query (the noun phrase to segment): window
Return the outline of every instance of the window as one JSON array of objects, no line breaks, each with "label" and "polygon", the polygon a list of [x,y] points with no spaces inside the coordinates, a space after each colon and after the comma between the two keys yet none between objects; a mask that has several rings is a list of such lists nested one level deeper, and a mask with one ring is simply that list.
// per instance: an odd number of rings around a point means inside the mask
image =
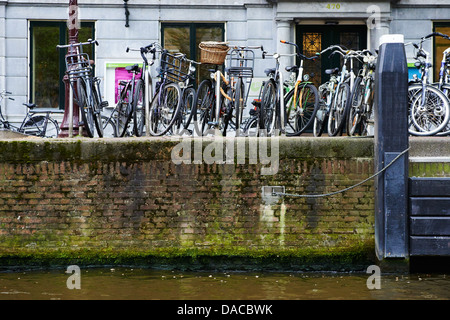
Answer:
[{"label": "window", "polygon": [[[188,58],[196,61],[200,61],[200,52],[198,45],[203,41],[224,41],[224,24],[220,23],[162,23],[162,44],[164,48],[172,52],[180,52],[186,54]],[[208,66],[206,65],[200,65],[197,69],[197,73],[196,78],[197,84],[202,80],[209,77]]]},{"label": "window", "polygon": [[[450,41],[445,39],[441,37],[434,37],[434,63],[434,81],[439,81],[439,75],[440,67],[444,51],[450,46]],[[434,32],[439,32],[450,36],[450,22],[445,23],[435,23],[434,28]]]},{"label": "window", "polygon": [[[65,21],[58,22],[54,21],[50,22],[42,21],[32,21],[30,24],[31,69],[30,86],[31,90],[30,101],[36,103],[39,107],[64,109],[65,90],[63,80],[65,69],[65,62],[64,58],[66,53],[64,50],[59,50],[55,47],[59,44],[63,44],[67,43],[68,35],[68,29]],[[79,32],[79,41],[85,41],[90,38],[94,38],[94,23],[82,23]],[[89,52],[90,56],[94,59],[92,52]]]}]

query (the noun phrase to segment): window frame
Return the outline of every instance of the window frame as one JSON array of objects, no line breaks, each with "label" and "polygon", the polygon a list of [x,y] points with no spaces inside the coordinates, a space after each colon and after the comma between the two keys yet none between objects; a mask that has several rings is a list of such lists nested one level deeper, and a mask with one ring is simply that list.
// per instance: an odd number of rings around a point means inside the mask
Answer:
[{"label": "window frame", "polygon": [[[34,102],[35,93],[34,82],[34,58],[35,60],[34,51],[34,42],[33,40],[35,27],[52,27],[59,28],[59,44],[68,44],[68,34],[67,21],[53,20],[29,20],[29,67],[29,91],[28,95],[30,103]],[[63,81],[66,69],[65,60],[66,50],[59,50],[55,46],[55,50],[58,50],[58,54],[59,73],[58,76],[59,86],[58,109],[65,109],[65,85]],[[95,39],[95,21],[86,21],[81,23],[81,28],[85,27],[92,28],[92,39]],[[92,57],[91,59],[95,60],[95,50],[93,50]]]},{"label": "window frame", "polygon": [[[217,27],[221,29],[222,36],[220,41],[225,41],[225,22],[160,22],[161,40],[161,45],[164,46],[164,32],[166,28],[175,27],[188,27],[190,35],[189,42],[190,54],[191,55],[187,57],[192,60],[197,61],[197,56],[199,48],[196,46],[197,38],[197,28],[201,27],[202,28],[206,28],[210,27],[213,28],[217,28]],[[197,78],[193,85],[196,87],[198,81],[202,80]]]},{"label": "window frame", "polygon": [[[442,56],[437,57],[437,50],[436,37],[433,37],[432,48],[432,66],[433,64],[432,71],[433,81],[438,83],[439,79],[439,72],[442,59]],[[433,22],[433,32],[438,32],[436,29],[440,27],[445,27],[450,28],[450,21],[439,21],[437,22]],[[450,32],[448,35],[450,36]]]}]

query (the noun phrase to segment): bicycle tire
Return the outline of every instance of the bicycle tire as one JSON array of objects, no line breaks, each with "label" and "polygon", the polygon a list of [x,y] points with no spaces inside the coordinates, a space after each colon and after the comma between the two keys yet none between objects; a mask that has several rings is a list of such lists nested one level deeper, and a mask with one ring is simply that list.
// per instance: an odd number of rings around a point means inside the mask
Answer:
[{"label": "bicycle tire", "polygon": [[363,82],[361,77],[357,77],[355,80],[353,89],[350,96],[350,106],[348,111],[348,115],[346,123],[347,125],[346,131],[348,136],[353,136],[360,135],[362,131],[361,128],[361,123],[364,111],[362,110],[363,106],[363,101],[365,90],[365,83]]},{"label": "bicycle tire", "polygon": [[213,111],[213,107],[215,99],[215,94],[214,94],[211,80],[205,78],[200,84],[197,90],[194,105],[195,111],[193,111],[194,127],[195,132],[199,136],[203,136],[209,127],[208,123],[212,120]]},{"label": "bicycle tire", "polygon": [[425,87],[426,94],[424,107],[420,106],[422,97],[423,86],[419,84],[415,84],[408,87],[408,105],[409,111],[408,130],[410,134],[420,136],[428,136],[437,134],[445,128],[449,122],[450,112],[449,100],[440,90],[427,84]]},{"label": "bicycle tire", "polygon": [[94,114],[92,106],[88,106],[87,89],[85,80],[82,78],[77,79],[77,86],[78,104],[82,117],[84,130],[85,130],[88,137],[94,137],[95,132],[96,128],[95,127]]},{"label": "bicycle tire", "polygon": [[133,120],[133,133],[138,137],[142,136],[144,131],[145,123],[145,108],[144,101],[145,103],[144,81],[140,78],[135,85],[135,90],[133,98],[132,108]]},{"label": "bicycle tire", "polygon": [[97,85],[94,85],[93,88],[92,92],[93,96],[93,117],[96,130],[97,133],[99,137],[103,137],[103,129],[101,117],[100,98],[99,94],[97,91]]},{"label": "bicycle tire", "polygon": [[[234,129],[237,136],[241,132],[237,132],[236,119],[236,107],[238,107],[236,101],[239,101],[237,97],[237,93],[240,94],[237,90],[223,84],[223,89],[231,100],[226,98],[227,97],[222,97],[221,102],[221,111],[219,114],[218,126],[217,124],[218,129],[222,131],[223,136],[227,135],[228,128],[230,127],[231,129],[230,131]],[[213,107],[215,113],[215,102]]]},{"label": "bicycle tire", "polygon": [[[449,121],[447,123],[446,127],[445,127],[439,132],[435,135],[442,136],[450,135],[450,118]],[[450,103],[450,85],[446,84],[444,84],[441,89],[441,92],[442,90],[444,94],[446,93]]]},{"label": "bicycle tire", "polygon": [[259,118],[258,116],[254,116],[250,118],[247,121],[244,126],[243,131],[244,136],[252,137],[256,137],[260,136],[259,124]]},{"label": "bicycle tire", "polygon": [[233,103],[234,107],[234,119],[236,136],[240,136],[241,134],[241,126],[243,114],[243,111],[245,107],[244,103],[245,97],[245,86],[243,80],[239,77],[236,83],[235,94],[235,95]]},{"label": "bicycle tire", "polygon": [[116,127],[116,131],[119,137],[123,137],[127,134],[128,130],[128,126],[130,122],[132,117],[131,92],[131,87],[128,83],[122,90],[120,94],[120,98],[117,104],[116,108],[117,112]]},{"label": "bicycle tire", "polygon": [[[294,97],[295,88],[291,89],[285,98],[285,115],[286,113],[285,122],[286,136],[299,136],[312,126],[319,104],[319,98],[317,89],[312,83],[297,83],[297,94],[296,101],[292,101]],[[299,104],[301,101],[301,107]]]},{"label": "bicycle tire", "polygon": [[60,130],[57,121],[49,117],[47,122],[47,126],[48,127],[44,128],[46,119],[46,116],[40,115],[34,115],[27,120],[21,129],[24,134],[30,135],[50,138],[54,138],[58,137]]},{"label": "bicycle tire", "polygon": [[111,138],[119,136],[117,135],[115,123],[109,117],[102,115],[101,117],[103,132],[103,137],[106,138]]},{"label": "bicycle tire", "polygon": [[259,130],[262,130],[266,136],[270,136],[274,133],[275,126],[277,95],[277,85],[273,79],[268,79],[265,83],[262,90],[261,99],[261,104],[259,112]]},{"label": "bicycle tire", "polygon": [[333,104],[330,110],[328,121],[328,128],[327,126],[329,136],[333,136],[342,135],[343,127],[346,120],[346,111],[348,110],[348,106],[350,91],[350,86],[346,83],[341,83],[338,89],[334,98]]},{"label": "bicycle tire", "polygon": [[161,85],[158,92],[152,102],[150,109],[150,134],[154,136],[161,136],[169,132],[177,119],[181,105],[181,89],[177,83],[170,83]]},{"label": "bicycle tire", "polygon": [[193,112],[197,111],[194,106],[196,98],[196,90],[192,87],[188,87],[182,91],[182,104],[177,122],[176,128],[177,134],[182,134],[185,132],[193,133],[193,126],[190,130],[190,124],[193,117]]}]

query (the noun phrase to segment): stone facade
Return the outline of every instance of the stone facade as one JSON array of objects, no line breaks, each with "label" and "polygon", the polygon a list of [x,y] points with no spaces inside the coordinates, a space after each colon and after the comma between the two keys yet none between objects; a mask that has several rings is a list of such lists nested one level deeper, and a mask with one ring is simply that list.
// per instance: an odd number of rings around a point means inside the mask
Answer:
[{"label": "stone facade", "polygon": [[[388,33],[400,33],[405,35],[405,41],[415,40],[433,30],[433,22],[446,21],[450,15],[450,4],[437,0],[429,1],[409,0],[389,1],[385,0],[373,1],[344,1],[337,3],[322,1],[257,0],[221,1],[210,0],[182,1],[174,0],[128,1],[130,23],[129,27],[125,27],[124,1],[118,0],[108,1],[100,0],[87,1],[79,0],[79,18],[83,21],[95,21],[95,36],[101,45],[96,50],[96,74],[105,81],[106,65],[109,61],[120,61],[124,62],[140,60],[138,53],[125,53],[126,47],[141,46],[161,39],[161,22],[220,22],[225,24],[225,39],[233,44],[262,45],[269,53],[278,52],[283,53],[292,48],[278,44],[280,39],[295,41],[295,26],[303,24],[323,25],[331,20],[336,21],[341,25],[367,25],[368,38],[367,48],[377,48],[379,36]],[[0,88],[13,92],[16,102],[6,101],[2,105],[11,122],[22,120],[24,111],[21,104],[30,100],[30,21],[66,21],[68,17],[68,1],[64,0],[0,0]],[[273,67],[273,59],[262,60],[258,55],[255,67],[255,78],[261,79],[265,77],[263,70],[268,67]],[[110,88],[105,87],[103,92],[106,97],[110,95]],[[293,63],[285,57],[284,64]],[[410,57],[413,53],[408,49],[407,53]]]}]

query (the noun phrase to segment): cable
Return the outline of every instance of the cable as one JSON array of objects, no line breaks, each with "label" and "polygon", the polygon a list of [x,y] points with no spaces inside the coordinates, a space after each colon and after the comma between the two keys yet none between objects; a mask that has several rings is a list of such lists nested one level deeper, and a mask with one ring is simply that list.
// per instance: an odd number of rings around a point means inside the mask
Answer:
[{"label": "cable", "polygon": [[358,186],[363,184],[368,181],[374,178],[383,172],[388,168],[403,155],[409,151],[410,147],[407,148],[407,149],[403,151],[397,156],[386,166],[376,173],[362,181],[352,186],[348,187],[344,189],[329,193],[323,194],[308,194],[304,195],[285,193],[277,192],[273,192],[272,195],[275,196],[285,196],[292,197],[311,198],[315,198],[331,196],[337,194],[345,192]]}]

